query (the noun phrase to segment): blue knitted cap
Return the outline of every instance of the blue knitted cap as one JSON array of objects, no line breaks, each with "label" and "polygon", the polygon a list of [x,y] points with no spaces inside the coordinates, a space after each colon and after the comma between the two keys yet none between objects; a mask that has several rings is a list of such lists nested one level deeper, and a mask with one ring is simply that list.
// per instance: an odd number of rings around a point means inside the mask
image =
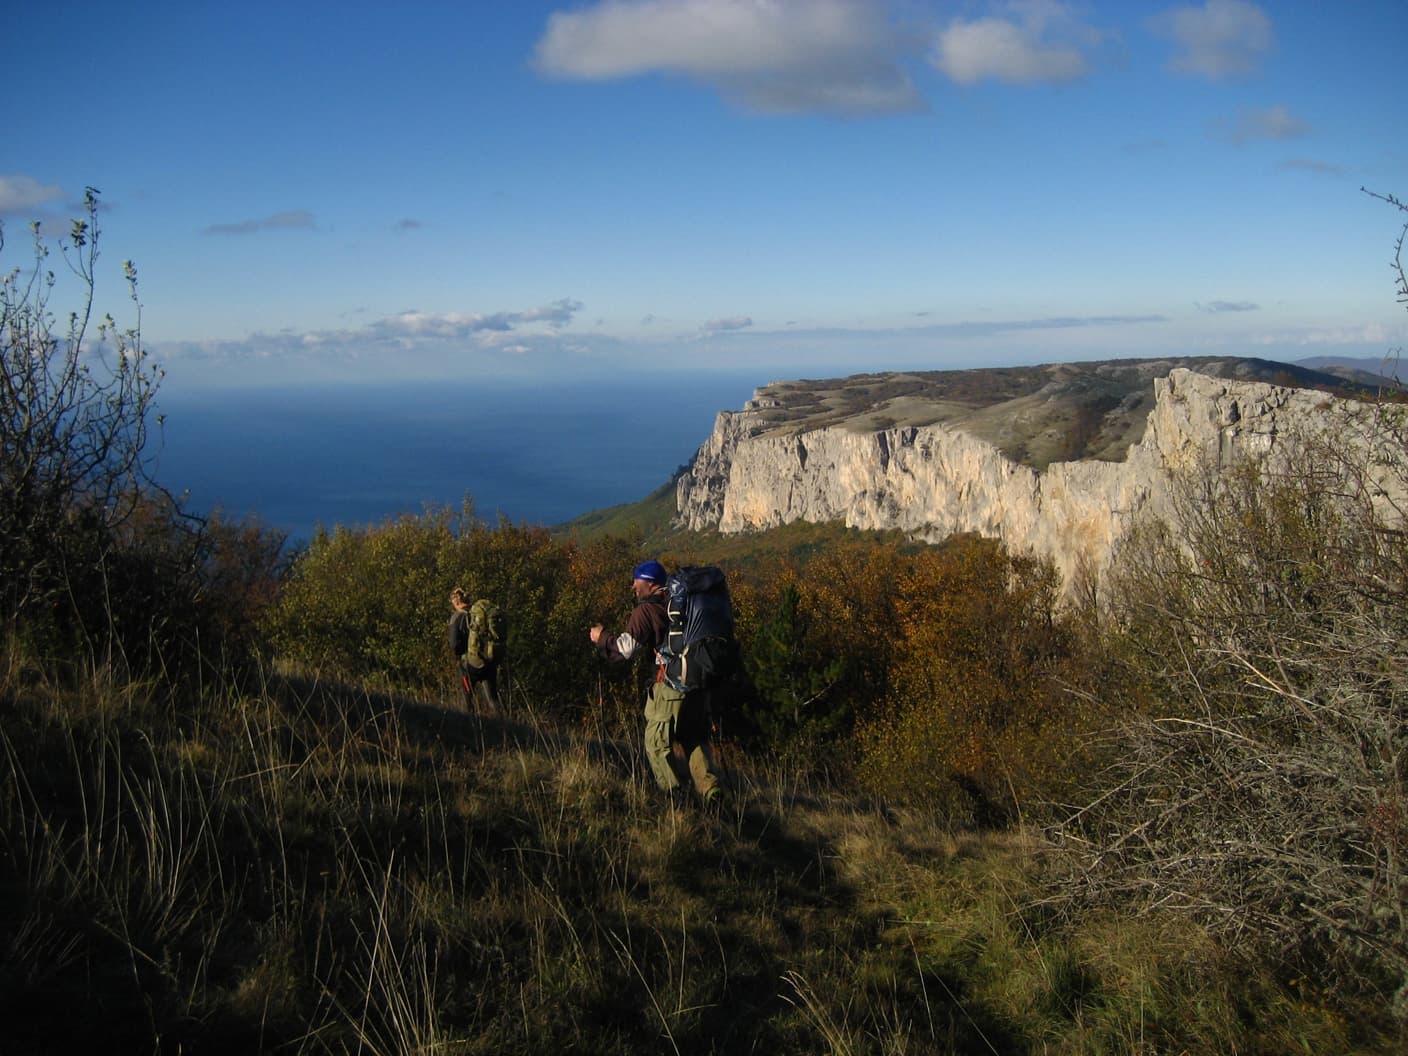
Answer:
[{"label": "blue knitted cap", "polygon": [[632,579],[643,579],[662,586],[666,581],[668,573],[658,561],[650,560],[640,564],[634,569]]}]

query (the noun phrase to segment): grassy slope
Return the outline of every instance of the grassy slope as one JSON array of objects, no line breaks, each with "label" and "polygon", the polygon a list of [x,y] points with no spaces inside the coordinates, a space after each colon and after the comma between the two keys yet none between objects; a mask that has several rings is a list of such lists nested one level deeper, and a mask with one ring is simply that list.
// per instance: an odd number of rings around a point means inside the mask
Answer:
[{"label": "grassy slope", "polygon": [[670,523],[676,513],[676,487],[672,482],[661,486],[638,502],[619,505],[587,513],[554,529],[554,533],[561,536],[574,536],[585,541],[610,536],[632,538],[638,535],[650,546],[657,546],[672,535]]},{"label": "grassy slope", "polygon": [[856,801],[760,762],[733,759],[734,794],[719,815],[667,804],[647,783],[633,728],[617,738],[554,729],[521,714],[522,722],[484,722],[442,707],[296,678],[270,678],[258,692],[198,702],[96,679],[68,689],[13,665],[0,688],[0,846],[4,904],[0,996],[6,1051],[340,1051],[469,1053],[616,1052],[1388,1052],[1387,1040],[1355,1042],[1368,1028],[1328,1009],[1322,992],[1231,965],[1198,935],[1150,920],[1065,916],[1044,900],[1034,837],[949,831],[935,819]]},{"label": "grassy slope", "polygon": [[861,531],[838,523],[818,524],[799,522],[760,532],[724,535],[714,531],[698,532],[674,528],[671,523],[676,513],[674,483],[664,485],[637,503],[623,504],[586,514],[553,529],[555,535],[586,542],[611,536],[638,539],[642,553],[669,557],[672,563],[723,563],[734,567],[760,564],[787,558],[803,558],[822,552],[841,541],[863,537],[876,540],[901,540],[901,533]]}]

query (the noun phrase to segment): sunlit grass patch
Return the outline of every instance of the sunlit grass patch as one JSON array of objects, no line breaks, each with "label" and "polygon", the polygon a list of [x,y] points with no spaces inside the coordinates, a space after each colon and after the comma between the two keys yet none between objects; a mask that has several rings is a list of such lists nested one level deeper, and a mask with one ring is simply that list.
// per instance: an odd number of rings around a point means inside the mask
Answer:
[{"label": "sunlit grass patch", "polygon": [[571,812],[585,825],[600,826],[606,824],[610,819],[639,805],[623,784],[620,775],[603,762],[593,758],[584,750],[565,751],[560,758],[555,777],[558,801],[564,811]]}]

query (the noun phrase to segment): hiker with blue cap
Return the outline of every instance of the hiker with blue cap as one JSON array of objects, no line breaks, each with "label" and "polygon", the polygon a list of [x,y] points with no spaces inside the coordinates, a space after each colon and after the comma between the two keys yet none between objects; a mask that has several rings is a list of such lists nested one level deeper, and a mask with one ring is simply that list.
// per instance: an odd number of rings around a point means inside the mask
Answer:
[{"label": "hiker with blue cap", "polygon": [[720,782],[710,747],[711,728],[707,700],[691,701],[686,693],[665,681],[665,665],[659,651],[666,643],[669,630],[667,572],[658,561],[650,560],[637,565],[632,574],[632,591],[637,601],[621,634],[611,636],[600,623],[590,629],[590,640],[608,661],[623,662],[641,654],[654,658],[656,671],[645,705],[645,751],[653,775],[660,789],[674,794],[691,781],[705,803],[712,803],[720,793]]}]

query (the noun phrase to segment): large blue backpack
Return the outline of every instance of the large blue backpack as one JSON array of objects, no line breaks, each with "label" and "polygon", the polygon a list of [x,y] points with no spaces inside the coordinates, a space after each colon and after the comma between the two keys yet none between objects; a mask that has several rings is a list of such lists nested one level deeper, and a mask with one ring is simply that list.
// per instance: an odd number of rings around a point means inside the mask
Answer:
[{"label": "large blue backpack", "polygon": [[665,681],[680,691],[707,690],[731,678],[740,666],[732,606],[725,574],[716,566],[687,566],[681,568],[667,579],[669,631],[662,653],[666,660]]}]

